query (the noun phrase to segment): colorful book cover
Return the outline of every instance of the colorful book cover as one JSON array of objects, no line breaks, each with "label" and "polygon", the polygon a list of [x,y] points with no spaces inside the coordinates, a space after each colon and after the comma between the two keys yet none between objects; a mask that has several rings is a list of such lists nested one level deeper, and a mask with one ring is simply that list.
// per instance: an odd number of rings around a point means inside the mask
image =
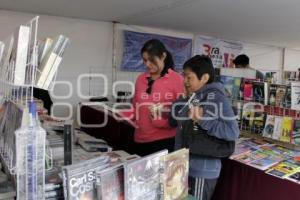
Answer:
[{"label": "colorful book cover", "polygon": [[267,115],[265,126],[263,132],[263,136],[265,137],[272,138],[273,132],[274,132],[275,116],[271,115]]},{"label": "colorful book cover", "polygon": [[243,130],[248,130],[250,131],[253,125],[254,118],[255,112],[254,105],[251,101],[250,103],[247,103],[243,105],[242,116],[241,126]]},{"label": "colorful book cover", "polygon": [[123,164],[118,164],[120,165],[113,166],[104,170],[96,171],[96,179],[97,199],[100,200],[124,200],[124,171]]},{"label": "colorful book cover", "polygon": [[106,156],[99,157],[75,164],[63,167],[62,170],[63,174],[64,194],[65,199],[72,200],[92,200],[97,198],[97,192],[95,186],[96,179],[95,175],[95,171],[103,169],[109,166],[109,158],[110,157]]},{"label": "colorful book cover", "polygon": [[300,167],[299,163],[293,160],[286,160],[276,165],[267,171],[268,174],[279,177],[280,178],[285,178],[298,171],[299,171]]},{"label": "colorful book cover", "polygon": [[286,93],[286,86],[282,85],[278,85],[277,87],[275,101],[275,106],[282,107],[283,107],[284,98]]},{"label": "colorful book cover", "polygon": [[291,140],[292,144],[300,145],[300,120],[294,120],[293,129],[291,136]]},{"label": "colorful book cover", "polygon": [[189,150],[187,149],[183,149],[176,151],[163,157],[164,166],[163,175],[163,186],[164,200],[178,200],[185,199],[188,195],[188,183],[189,161]]},{"label": "colorful book cover", "polygon": [[291,108],[291,87],[289,86],[287,86],[286,92],[283,103],[283,107],[287,108]]},{"label": "colorful book cover", "polygon": [[125,199],[128,200],[160,200],[163,194],[162,195],[161,179],[161,175],[160,171],[162,170],[163,166],[163,162],[161,162],[161,158],[166,155],[167,155],[168,151],[164,150],[159,152],[158,152],[142,158],[131,161],[132,162],[125,163],[124,167],[125,187]]},{"label": "colorful book cover", "polygon": [[235,151],[230,157],[230,159],[236,159],[234,158],[239,157],[243,155],[244,154],[248,154],[254,151],[258,150],[258,147],[253,146],[250,144],[246,142],[239,142],[241,143],[237,143],[236,142]]},{"label": "colorful book cover", "polygon": [[300,184],[300,171],[298,171],[292,174],[287,177],[287,180],[289,180],[296,183]]},{"label": "colorful book cover", "polygon": [[283,117],[282,123],[281,130],[280,140],[284,142],[290,142],[291,140],[291,134],[293,126],[293,119],[290,117]]},{"label": "colorful book cover", "polygon": [[243,96],[244,100],[248,101],[252,101],[253,97],[253,83],[250,81],[248,81],[244,83],[244,85]]},{"label": "colorful book cover", "polygon": [[273,84],[271,84],[269,88],[269,105],[274,106],[276,105],[276,99],[277,85]]},{"label": "colorful book cover", "polygon": [[235,160],[242,163],[247,164],[249,164],[257,160],[268,157],[269,155],[259,150],[249,153],[243,154],[241,156],[237,156],[236,158],[233,159]]},{"label": "colorful book cover", "polygon": [[272,155],[268,156],[264,158],[257,160],[254,161],[249,164],[251,166],[264,171],[273,166],[277,164],[283,160],[283,158],[279,156],[275,155]]},{"label": "colorful book cover", "polygon": [[259,139],[252,138],[250,139],[245,140],[241,143],[247,144],[253,147],[257,148],[263,146],[270,145],[269,143],[263,140]]},{"label": "colorful book cover", "polygon": [[227,97],[232,98],[232,95],[234,83],[234,77],[229,76],[225,76],[221,75],[220,78],[221,84],[222,82],[225,88],[225,92]]},{"label": "colorful book cover", "polygon": [[300,110],[300,82],[292,82],[291,85],[291,108],[295,110]]},{"label": "colorful book cover", "polygon": [[265,100],[265,89],[264,82],[253,82],[253,99],[254,101],[259,103],[264,104]]},{"label": "colorful book cover", "polygon": [[274,131],[272,136],[272,140],[273,139],[279,140],[281,135],[282,125],[283,118],[279,116],[275,116],[274,127]]},{"label": "colorful book cover", "polygon": [[282,155],[280,156],[287,158],[285,159],[289,159],[295,155],[295,152],[286,148],[276,145],[264,145],[266,146],[262,146],[259,148],[266,152],[271,152],[268,154],[277,155]]},{"label": "colorful book cover", "polygon": [[235,77],[234,80],[234,82],[232,90],[232,99],[240,99],[240,95],[239,92],[240,94],[241,79],[242,78]]},{"label": "colorful book cover", "polygon": [[253,120],[252,132],[256,134],[260,134],[262,135],[265,123],[263,122],[265,122],[265,118],[264,107],[262,104],[258,104],[254,105],[255,110]]}]

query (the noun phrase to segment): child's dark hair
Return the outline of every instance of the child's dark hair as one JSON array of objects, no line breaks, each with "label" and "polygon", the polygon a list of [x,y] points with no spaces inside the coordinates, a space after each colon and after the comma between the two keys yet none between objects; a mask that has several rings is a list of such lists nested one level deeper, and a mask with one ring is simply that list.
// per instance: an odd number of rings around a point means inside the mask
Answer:
[{"label": "child's dark hair", "polygon": [[215,78],[215,74],[213,65],[211,60],[208,56],[200,55],[196,55],[184,63],[183,69],[189,69],[196,74],[199,80],[201,79],[203,75],[207,73],[209,76],[208,84],[213,82]]},{"label": "child's dark hair", "polygon": [[164,54],[162,53],[166,53],[166,57],[164,61],[164,68],[162,72],[161,71],[161,76],[164,76],[168,71],[168,69],[172,69],[174,68],[174,64],[172,56],[169,51],[165,48],[164,44],[159,40],[155,39],[151,39],[145,43],[141,50],[141,54],[145,53],[146,51],[153,60],[154,55],[155,56],[160,57]]}]

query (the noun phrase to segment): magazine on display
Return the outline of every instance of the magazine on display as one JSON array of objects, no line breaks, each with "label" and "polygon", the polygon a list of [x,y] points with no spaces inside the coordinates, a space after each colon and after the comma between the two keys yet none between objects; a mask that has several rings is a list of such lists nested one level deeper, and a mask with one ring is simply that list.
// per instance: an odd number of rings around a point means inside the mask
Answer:
[{"label": "magazine on display", "polygon": [[162,170],[163,194],[163,199],[166,200],[180,200],[186,198],[188,195],[188,183],[189,161],[189,150],[187,149],[181,149],[179,150],[162,157],[162,159],[164,163],[164,169]]},{"label": "magazine on display", "polygon": [[63,180],[64,190],[64,195],[65,199],[72,200],[92,200],[97,198],[97,194],[95,186],[96,180],[95,171],[103,169],[109,166],[109,156],[102,156],[93,159],[84,161],[77,164],[62,167]]},{"label": "magazine on display", "polygon": [[162,157],[168,154],[167,149],[162,151],[158,152],[145,157],[129,162],[124,165],[125,183],[125,200],[139,200],[141,199],[146,200],[160,200],[162,195],[161,186],[161,177],[160,172],[164,163],[161,160]]},{"label": "magazine on display", "polygon": [[97,200],[124,200],[124,172],[123,163],[102,170],[96,171],[96,180],[97,196]]}]

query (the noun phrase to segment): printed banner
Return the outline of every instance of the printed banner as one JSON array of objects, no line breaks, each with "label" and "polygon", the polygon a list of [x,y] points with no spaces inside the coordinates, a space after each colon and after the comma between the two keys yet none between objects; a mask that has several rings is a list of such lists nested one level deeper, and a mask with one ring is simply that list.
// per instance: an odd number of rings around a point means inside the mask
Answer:
[{"label": "printed banner", "polygon": [[179,38],[160,35],[155,34],[143,33],[128,31],[124,31],[123,54],[121,69],[125,71],[132,71],[141,72],[146,70],[145,66],[144,66],[140,52],[145,42],[151,39],[157,39],[164,43],[168,51],[172,54],[175,65],[175,70],[182,70],[182,67],[185,61],[191,57],[192,47],[192,39],[185,39]]},{"label": "printed banner", "polygon": [[196,36],[195,41],[194,51],[194,55],[205,55],[209,56],[212,60],[214,67],[220,68],[221,67],[227,67],[231,68],[234,67],[233,61],[236,56],[240,54],[243,48],[243,44],[239,42],[226,41],[221,39],[203,36]]}]

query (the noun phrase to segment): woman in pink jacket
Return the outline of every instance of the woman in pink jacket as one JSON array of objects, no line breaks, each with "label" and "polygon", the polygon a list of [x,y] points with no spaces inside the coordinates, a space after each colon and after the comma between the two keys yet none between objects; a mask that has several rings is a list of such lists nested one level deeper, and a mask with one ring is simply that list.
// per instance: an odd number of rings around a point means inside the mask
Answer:
[{"label": "woman in pink jacket", "polygon": [[168,121],[170,111],[169,109],[178,96],[183,93],[183,77],[178,73],[173,70],[174,64],[172,57],[163,44],[163,43],[155,39],[153,39],[146,42],[141,50],[143,61],[147,69],[147,71],[138,76],[135,86],[135,94],[133,100],[133,105],[135,109],[135,118],[138,128],[136,129],[134,138],[135,142],[135,148],[136,154],[143,156],[165,149],[172,151],[174,147],[174,139],[176,132],[175,128],[170,127]]}]

